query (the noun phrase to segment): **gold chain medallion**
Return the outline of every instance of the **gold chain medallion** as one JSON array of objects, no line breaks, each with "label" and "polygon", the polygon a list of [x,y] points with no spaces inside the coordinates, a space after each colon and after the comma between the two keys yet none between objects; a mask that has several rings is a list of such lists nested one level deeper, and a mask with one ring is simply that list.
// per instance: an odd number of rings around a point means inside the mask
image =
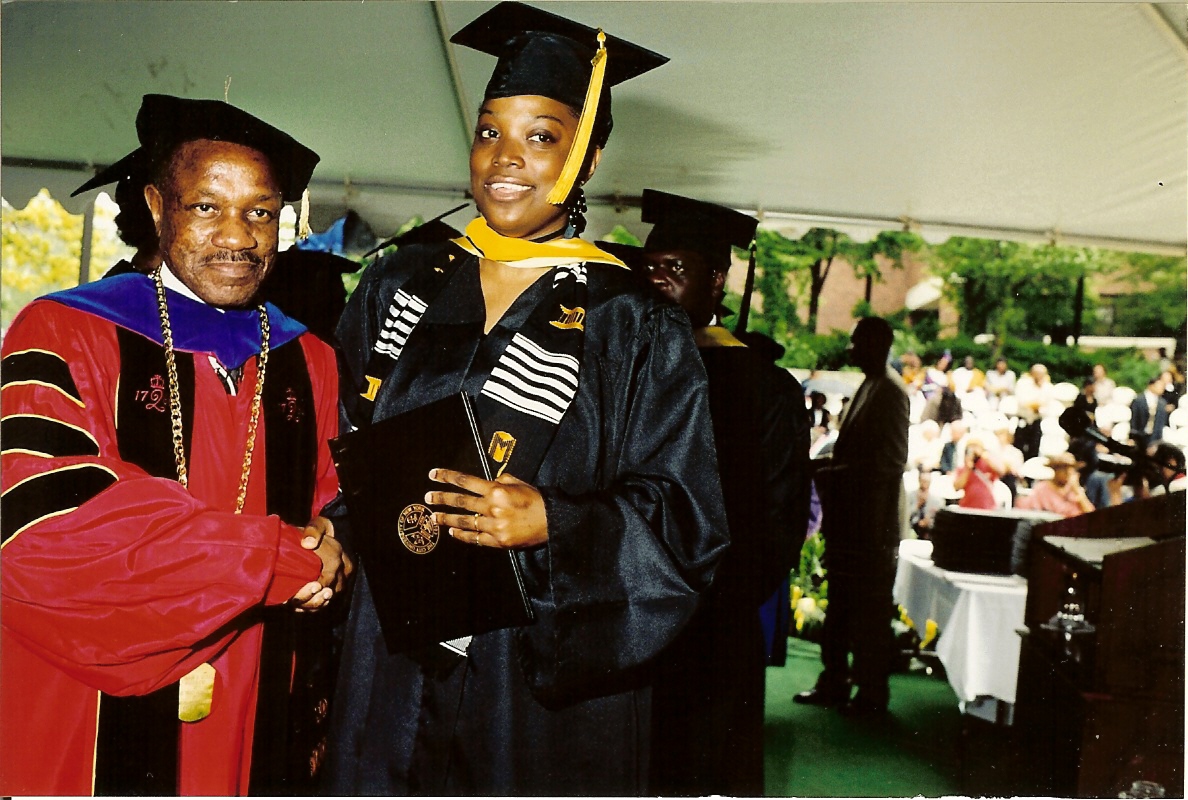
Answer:
[{"label": "gold chain medallion", "polygon": [[[178,482],[188,489],[188,473],[184,446],[183,427],[178,379],[171,324],[161,271],[162,266],[158,266],[150,276],[155,283],[167,371],[172,435]],[[262,395],[269,353],[270,323],[265,305],[256,307],[260,317],[261,337],[261,351],[257,358],[257,380],[251,406],[245,452],[237,495],[235,514],[241,514],[245,503],[262,401]]]},{"label": "gold chain medallion", "polygon": [[431,509],[424,505],[414,503],[404,508],[398,519],[398,533],[401,541],[408,550],[419,555],[427,554],[434,550],[440,539],[440,530],[433,518]]}]

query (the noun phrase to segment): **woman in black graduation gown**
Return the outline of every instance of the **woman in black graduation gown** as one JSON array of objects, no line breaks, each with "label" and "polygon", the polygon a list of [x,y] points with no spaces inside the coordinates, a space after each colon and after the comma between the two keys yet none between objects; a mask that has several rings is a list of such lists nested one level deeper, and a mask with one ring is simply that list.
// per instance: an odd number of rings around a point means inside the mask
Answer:
[{"label": "woman in black graduation gown", "polygon": [[[479,113],[470,162],[471,186],[480,214],[454,242],[407,246],[367,270],[340,323],[344,425],[357,428],[463,391],[473,398],[484,443],[498,432],[517,441],[495,482],[438,469],[426,503],[461,507],[465,514],[436,514],[443,531],[472,546],[513,548],[523,573],[535,621],[453,643],[466,655],[442,659],[445,648],[431,644],[428,653],[389,654],[379,628],[364,558],[345,639],[325,790],[334,794],[536,795],[585,794],[624,795],[646,793],[649,716],[648,664],[688,620],[725,546],[726,532],[703,373],[684,312],[651,298],[614,257],[577,238],[584,224],[580,186],[597,168],[610,128],[609,86],[664,63],[657,55],[591,29],[518,3],[502,3],[456,34],[453,41],[500,56]],[[340,535],[349,535],[349,520],[339,520]]]}]

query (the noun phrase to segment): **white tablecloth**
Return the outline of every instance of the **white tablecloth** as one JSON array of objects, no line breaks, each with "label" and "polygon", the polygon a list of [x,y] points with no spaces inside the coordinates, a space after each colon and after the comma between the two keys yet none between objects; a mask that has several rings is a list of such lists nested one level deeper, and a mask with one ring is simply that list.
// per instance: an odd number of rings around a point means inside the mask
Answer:
[{"label": "white tablecloth", "polygon": [[1014,703],[1021,641],[1017,630],[1023,627],[1027,589],[1026,581],[1018,576],[995,576],[950,572],[936,567],[931,560],[932,542],[906,539],[901,545],[894,590],[895,600],[902,605],[922,632],[926,619],[933,619],[942,631],[935,650],[959,699],[968,703],[984,695],[1009,703]]}]

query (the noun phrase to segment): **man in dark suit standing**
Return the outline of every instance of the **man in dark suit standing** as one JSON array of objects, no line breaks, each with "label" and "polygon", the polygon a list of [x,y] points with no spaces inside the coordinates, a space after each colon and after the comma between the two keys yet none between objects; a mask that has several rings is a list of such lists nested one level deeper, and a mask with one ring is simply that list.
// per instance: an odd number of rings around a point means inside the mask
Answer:
[{"label": "man in dark suit standing", "polygon": [[1131,412],[1130,435],[1136,446],[1145,451],[1150,442],[1161,439],[1168,420],[1168,409],[1162,398],[1165,387],[1161,376],[1157,376],[1149,381],[1145,390],[1132,401]]},{"label": "man in dark suit standing", "polygon": [[[907,452],[909,401],[901,379],[886,364],[893,336],[887,321],[872,317],[860,320],[852,333],[849,357],[866,375],[842,419],[830,462],[816,471],[815,478],[823,507],[822,529],[826,544],[825,563],[829,585],[829,604],[825,618],[821,656],[824,668],[814,688],[794,697],[797,703],[837,706],[849,716],[875,716],[886,712],[889,699],[888,677],[893,647],[890,614],[901,523],[900,503]],[[851,685],[857,685],[858,692],[850,698]]]}]

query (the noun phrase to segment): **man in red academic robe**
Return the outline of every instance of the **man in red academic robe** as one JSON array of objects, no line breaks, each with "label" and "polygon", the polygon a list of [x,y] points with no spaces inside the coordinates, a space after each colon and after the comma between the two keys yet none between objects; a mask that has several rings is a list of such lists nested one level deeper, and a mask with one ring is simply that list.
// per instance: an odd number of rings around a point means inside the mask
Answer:
[{"label": "man in red academic robe", "polygon": [[[292,697],[308,698],[309,678],[295,611],[325,607],[350,569],[320,510],[338,491],[325,440],[336,433],[337,374],[331,349],[273,306],[253,304],[257,289],[274,264],[281,204],[301,196],[318,157],[281,131],[225,103],[148,95],[136,122],[151,178],[143,193],[157,228],[164,265],[150,276],[129,273],[42,298],[22,311],[3,342],[2,389],[2,646],[0,654],[0,789],[2,794],[271,794],[295,786],[289,745],[312,724],[296,715]],[[301,766],[316,769],[317,754],[311,751]]]}]

